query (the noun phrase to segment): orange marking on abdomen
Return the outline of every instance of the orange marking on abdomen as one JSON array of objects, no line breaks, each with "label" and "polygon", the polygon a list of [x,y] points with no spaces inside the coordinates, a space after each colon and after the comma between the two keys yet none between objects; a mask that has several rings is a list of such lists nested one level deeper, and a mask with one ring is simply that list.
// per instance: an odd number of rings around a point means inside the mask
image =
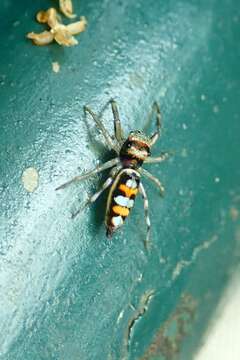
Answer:
[{"label": "orange marking on abdomen", "polygon": [[112,209],[114,213],[125,217],[129,215],[129,210],[128,208],[117,205],[114,205]]},{"label": "orange marking on abdomen", "polygon": [[138,191],[138,188],[133,189],[128,187],[124,184],[120,184],[119,186],[119,190],[123,191],[128,198],[132,197],[130,196],[132,195],[136,195]]}]

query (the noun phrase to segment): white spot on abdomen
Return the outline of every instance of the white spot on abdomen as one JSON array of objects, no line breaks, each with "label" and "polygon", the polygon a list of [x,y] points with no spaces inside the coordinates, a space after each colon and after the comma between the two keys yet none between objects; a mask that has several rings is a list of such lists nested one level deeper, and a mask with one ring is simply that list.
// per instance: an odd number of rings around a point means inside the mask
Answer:
[{"label": "white spot on abdomen", "polygon": [[115,202],[119,205],[123,207],[132,208],[134,204],[134,200],[130,199],[127,197],[120,195],[118,195],[118,196],[114,198]]},{"label": "white spot on abdomen", "polygon": [[111,221],[114,226],[114,227],[118,227],[122,225],[123,224],[123,220],[121,216],[116,216],[117,217],[113,217],[111,220]]},{"label": "white spot on abdomen", "polygon": [[136,183],[135,179],[128,179],[126,183],[126,186],[130,188],[134,188],[133,189],[137,188],[137,181]]}]

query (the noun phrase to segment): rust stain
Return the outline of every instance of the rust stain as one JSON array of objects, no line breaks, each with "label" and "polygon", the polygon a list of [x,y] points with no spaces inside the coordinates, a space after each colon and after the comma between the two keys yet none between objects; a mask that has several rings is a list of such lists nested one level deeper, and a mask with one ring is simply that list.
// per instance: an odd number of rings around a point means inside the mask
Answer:
[{"label": "rust stain", "polygon": [[147,360],[156,359],[156,356],[163,360],[174,360],[180,352],[182,343],[184,339],[190,331],[191,324],[192,324],[195,318],[196,311],[197,305],[197,301],[189,294],[185,293],[181,296],[180,301],[175,310],[160,328],[153,341],[150,345],[145,353],[139,360]]}]

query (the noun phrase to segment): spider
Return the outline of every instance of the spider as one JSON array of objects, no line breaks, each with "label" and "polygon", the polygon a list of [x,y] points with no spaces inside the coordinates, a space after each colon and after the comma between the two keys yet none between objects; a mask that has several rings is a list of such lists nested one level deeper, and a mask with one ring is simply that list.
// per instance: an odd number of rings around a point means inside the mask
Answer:
[{"label": "spider", "polygon": [[162,197],[164,193],[164,188],[160,181],[145,169],[142,168],[143,163],[149,164],[152,163],[159,163],[167,159],[171,155],[167,152],[162,152],[158,157],[152,157],[150,150],[160,136],[161,124],[161,115],[159,105],[154,101],[149,118],[156,112],[156,131],[150,136],[145,135],[142,131],[131,131],[126,139],[122,131],[118,109],[116,101],[112,99],[106,104],[111,104],[114,121],[114,137],[112,137],[104,126],[100,119],[88,106],[84,106],[84,114],[90,114],[97,127],[101,132],[105,139],[107,146],[117,154],[117,157],[108,161],[92,170],[84,174],[77,176],[56,188],[56,190],[62,189],[75,182],[85,180],[100,172],[111,168],[110,175],[98,191],[89,198],[71,217],[74,218],[87,206],[95,201],[106,189],[110,187],[107,202],[105,218],[106,232],[107,237],[111,237],[115,231],[123,225],[124,221],[129,214],[134,205],[135,198],[138,192],[143,196],[145,217],[147,228],[145,243],[145,247],[148,247],[151,227],[149,215],[149,208],[147,195],[141,180],[142,175],[153,181],[160,191]]}]

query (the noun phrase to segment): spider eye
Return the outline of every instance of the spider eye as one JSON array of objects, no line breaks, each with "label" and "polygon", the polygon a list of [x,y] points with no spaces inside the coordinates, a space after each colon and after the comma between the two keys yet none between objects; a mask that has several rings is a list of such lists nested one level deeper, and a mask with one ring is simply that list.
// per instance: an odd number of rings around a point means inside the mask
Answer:
[{"label": "spider eye", "polygon": [[133,143],[130,139],[128,142],[127,140],[126,146],[127,148],[131,148],[133,144]]}]

